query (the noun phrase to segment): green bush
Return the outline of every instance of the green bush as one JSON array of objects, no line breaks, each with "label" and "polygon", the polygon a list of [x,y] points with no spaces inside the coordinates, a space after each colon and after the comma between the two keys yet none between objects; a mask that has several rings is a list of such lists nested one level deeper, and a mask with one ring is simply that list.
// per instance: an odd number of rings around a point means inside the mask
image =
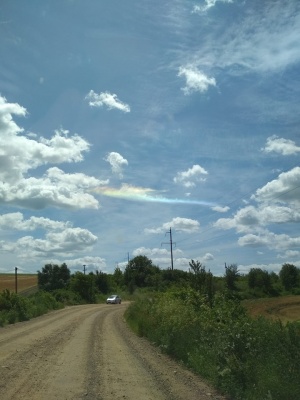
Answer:
[{"label": "green bush", "polygon": [[190,289],[182,291],[170,292],[140,298],[130,305],[126,313],[126,318],[129,323],[139,334],[147,337],[158,345],[165,352],[182,361],[195,371],[212,382],[215,386],[235,399],[244,400],[262,400],[266,399],[279,400],[285,399],[294,400],[300,400],[300,323],[290,323],[286,326],[279,322],[270,321],[263,318],[257,319],[251,319],[237,300],[224,295],[217,295],[212,308],[206,300]]},{"label": "green bush", "polygon": [[50,310],[58,309],[63,307],[63,304],[57,301],[51,294],[46,292],[40,291],[28,297],[23,297],[8,290],[4,290],[0,295],[0,326],[28,320],[31,318],[47,313]]}]

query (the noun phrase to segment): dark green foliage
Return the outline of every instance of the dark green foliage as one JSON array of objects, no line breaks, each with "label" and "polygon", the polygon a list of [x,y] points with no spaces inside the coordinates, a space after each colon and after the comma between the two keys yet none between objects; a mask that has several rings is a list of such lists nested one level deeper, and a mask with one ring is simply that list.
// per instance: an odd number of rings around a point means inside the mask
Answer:
[{"label": "dark green foliage", "polygon": [[96,303],[96,291],[95,278],[93,274],[90,274],[86,275],[81,272],[77,272],[71,277],[70,288],[71,290],[76,293],[87,303]]},{"label": "dark green foliage", "polygon": [[109,275],[104,273],[100,271],[99,273],[98,270],[95,276],[95,285],[96,287],[99,291],[100,292],[104,294],[108,294],[110,291],[110,286],[111,286],[110,282]]},{"label": "dark green foliage", "polygon": [[42,271],[38,271],[38,285],[41,290],[50,291],[58,289],[66,288],[70,281],[70,271],[65,263],[60,266],[52,264],[46,264],[42,269]]},{"label": "dark green foliage", "polygon": [[251,268],[248,274],[248,285],[250,289],[254,289],[256,288],[261,289],[264,293],[268,294],[272,292],[272,285],[271,276],[268,272],[263,270],[259,268]]},{"label": "dark green foliage", "polygon": [[160,279],[160,270],[158,266],[153,265],[151,260],[146,257],[141,255],[131,259],[125,269],[124,274],[124,282],[128,289],[132,293],[136,288],[151,287],[157,287],[159,283]]},{"label": "dark green foliage", "polygon": [[237,290],[237,288],[236,283],[240,275],[236,264],[232,264],[228,266],[225,265],[225,283],[228,290],[233,291]]},{"label": "dark green foliage", "polygon": [[124,284],[124,278],[123,273],[119,267],[116,267],[114,271],[114,273],[112,277],[114,282],[117,287],[122,287]]},{"label": "dark green foliage", "polygon": [[213,299],[215,292],[213,276],[209,270],[207,273],[205,266],[200,263],[202,262],[192,260],[189,264],[190,268],[191,282],[191,287],[193,288],[201,294],[206,296],[208,301],[208,305],[212,306]]},{"label": "dark green foliage", "polygon": [[282,284],[285,290],[290,290],[299,286],[299,283],[300,271],[297,267],[292,264],[290,264],[286,263],[285,265],[284,263],[279,273],[279,276]]},{"label": "dark green foliage", "polygon": [[284,399],[295,400],[300,399],[300,325],[296,323],[291,323],[285,326],[279,322],[273,322],[262,318],[258,319],[251,319],[238,301],[219,294],[215,296],[213,307],[208,306],[206,299],[193,289],[185,289],[158,294],[148,297],[140,298],[130,305],[126,313],[126,319],[136,332],[147,337],[164,351],[182,361],[235,400],[260,400],[265,399],[280,400]]},{"label": "dark green foliage", "polygon": [[63,307],[62,303],[57,302],[55,298],[48,292],[40,291],[34,294],[27,297],[23,297],[7,290],[4,290],[0,295],[0,326],[28,320],[43,314],[50,310],[57,309]]}]

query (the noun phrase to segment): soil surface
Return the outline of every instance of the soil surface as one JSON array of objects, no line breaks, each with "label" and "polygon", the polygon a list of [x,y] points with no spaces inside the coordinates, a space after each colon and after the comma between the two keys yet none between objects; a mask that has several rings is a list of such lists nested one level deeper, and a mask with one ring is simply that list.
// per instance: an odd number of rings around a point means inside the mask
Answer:
[{"label": "soil surface", "polygon": [[72,306],[37,318],[30,321],[0,328],[0,400],[14,399],[47,400],[57,399],[62,400],[76,399],[129,400],[187,400],[221,400],[225,399],[198,377],[163,354],[146,340],[138,337],[127,327],[123,317],[126,305],[102,305]]}]

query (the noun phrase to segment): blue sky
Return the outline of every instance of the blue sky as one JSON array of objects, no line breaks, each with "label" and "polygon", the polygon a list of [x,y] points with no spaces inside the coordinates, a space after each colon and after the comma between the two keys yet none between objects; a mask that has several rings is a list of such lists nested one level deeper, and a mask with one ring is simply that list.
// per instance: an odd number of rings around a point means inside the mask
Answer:
[{"label": "blue sky", "polygon": [[0,251],[1,257],[0,272],[36,272],[48,262],[59,263],[66,262],[72,271],[86,269],[112,273],[117,265],[124,269],[128,258],[143,254],[162,268],[170,268],[170,227],[172,232],[174,268],[188,270],[190,259],[199,260],[215,275],[224,274],[224,264],[236,263],[242,273],[255,266],[277,273],[285,262],[300,265],[300,112],[300,2],[296,0],[165,0],[108,0],[11,0],[0,3]]}]

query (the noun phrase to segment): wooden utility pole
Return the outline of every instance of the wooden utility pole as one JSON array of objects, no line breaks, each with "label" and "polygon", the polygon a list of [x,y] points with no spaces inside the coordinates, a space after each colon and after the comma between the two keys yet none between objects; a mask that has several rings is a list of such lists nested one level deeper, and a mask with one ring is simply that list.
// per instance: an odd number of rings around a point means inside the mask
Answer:
[{"label": "wooden utility pole", "polygon": [[17,272],[18,268],[16,266],[15,268],[15,291],[16,295],[18,291],[17,276]]},{"label": "wooden utility pole", "polygon": [[[172,232],[171,227],[168,232],[165,234],[169,234],[170,240],[170,241],[166,243],[161,243],[164,244],[170,244],[171,261],[171,269],[173,272],[173,245],[172,236]],[[175,244],[176,246],[176,243]]]}]

